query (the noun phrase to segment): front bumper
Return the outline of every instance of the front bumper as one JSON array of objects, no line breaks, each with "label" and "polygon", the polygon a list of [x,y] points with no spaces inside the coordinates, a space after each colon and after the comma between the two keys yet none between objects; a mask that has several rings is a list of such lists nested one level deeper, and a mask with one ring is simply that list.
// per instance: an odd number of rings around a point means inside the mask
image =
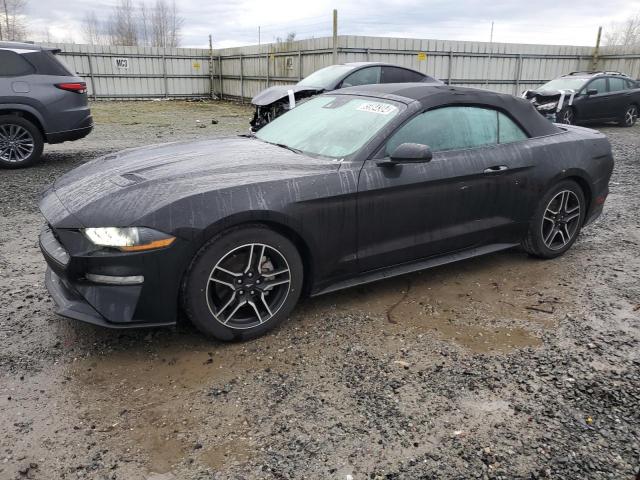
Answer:
[{"label": "front bumper", "polygon": [[55,312],[59,315],[68,318],[103,327],[121,329],[145,327],[155,327],[170,326],[175,324],[175,322],[163,323],[141,322],[115,323],[109,321],[94,308],[63,278],[57,275],[51,268],[47,268],[45,275],[45,284],[47,289],[57,306]]},{"label": "front bumper", "polygon": [[[45,278],[46,287],[57,305],[56,313],[65,317],[109,328],[128,328],[170,326],[176,324],[177,310],[177,296],[180,274],[171,275],[167,281],[162,281],[163,276],[158,274],[158,270],[163,268],[163,259],[170,258],[166,251],[131,255],[113,254],[95,254],[74,255],[68,252],[49,227],[43,229],[40,236],[40,247],[48,266]],[[117,285],[87,280],[88,272],[95,272],[99,275],[115,277],[136,273],[145,278],[143,283]],[[69,236],[73,237],[74,232],[66,231],[67,241]],[[172,281],[177,276],[178,282]],[[75,235],[83,235],[76,231]]]}]

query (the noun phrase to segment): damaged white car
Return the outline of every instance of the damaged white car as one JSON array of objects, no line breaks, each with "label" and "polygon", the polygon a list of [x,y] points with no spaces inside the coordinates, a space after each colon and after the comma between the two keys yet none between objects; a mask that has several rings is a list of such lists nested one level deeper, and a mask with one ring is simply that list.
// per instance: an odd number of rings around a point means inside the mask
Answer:
[{"label": "damaged white car", "polygon": [[375,62],[356,62],[332,65],[321,69],[313,73],[294,85],[283,85],[273,86],[262,91],[251,100],[256,109],[253,118],[250,122],[251,130],[255,132],[276,118],[294,107],[301,101],[321,93],[347,87],[372,84],[421,82],[422,83],[443,83],[432,77],[411,69],[391,64]]}]

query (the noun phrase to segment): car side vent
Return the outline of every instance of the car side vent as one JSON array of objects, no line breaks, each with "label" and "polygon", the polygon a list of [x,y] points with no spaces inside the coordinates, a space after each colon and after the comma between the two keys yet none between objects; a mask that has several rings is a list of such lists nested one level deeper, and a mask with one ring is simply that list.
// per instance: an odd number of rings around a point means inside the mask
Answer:
[{"label": "car side vent", "polygon": [[119,176],[113,177],[110,179],[112,183],[114,183],[119,186],[124,187],[136,184],[142,182],[146,180],[143,176],[133,173],[126,173]]}]

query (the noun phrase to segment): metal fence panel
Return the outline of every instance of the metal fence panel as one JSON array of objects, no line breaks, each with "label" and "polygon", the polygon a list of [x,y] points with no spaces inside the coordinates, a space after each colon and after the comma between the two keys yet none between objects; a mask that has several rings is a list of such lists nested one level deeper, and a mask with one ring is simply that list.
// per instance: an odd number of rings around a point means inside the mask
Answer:
[{"label": "metal fence panel", "polygon": [[[289,42],[213,50],[145,47],[125,47],[66,44],[49,44],[62,49],[64,61],[87,81],[89,95],[96,99],[124,99],[200,97],[222,94],[223,98],[249,99],[268,86],[290,84],[333,62],[333,46],[331,37]],[[338,36],[338,62],[378,61],[399,64],[436,77],[450,84],[489,89],[506,93],[517,94],[568,72],[588,69],[592,66],[593,47],[514,44],[355,36]],[[598,61],[598,69],[624,72],[640,79],[640,50],[631,50],[618,47],[602,47]]]}]

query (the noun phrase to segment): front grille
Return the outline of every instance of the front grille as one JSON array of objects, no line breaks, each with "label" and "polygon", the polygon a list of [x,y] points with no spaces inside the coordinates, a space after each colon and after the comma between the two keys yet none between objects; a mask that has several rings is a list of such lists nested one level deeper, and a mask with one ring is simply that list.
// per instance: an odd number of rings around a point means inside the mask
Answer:
[{"label": "front grille", "polygon": [[50,226],[46,225],[42,230],[40,236],[40,242],[41,248],[46,255],[62,266],[66,268],[70,258],[68,253],[56,238]]}]

